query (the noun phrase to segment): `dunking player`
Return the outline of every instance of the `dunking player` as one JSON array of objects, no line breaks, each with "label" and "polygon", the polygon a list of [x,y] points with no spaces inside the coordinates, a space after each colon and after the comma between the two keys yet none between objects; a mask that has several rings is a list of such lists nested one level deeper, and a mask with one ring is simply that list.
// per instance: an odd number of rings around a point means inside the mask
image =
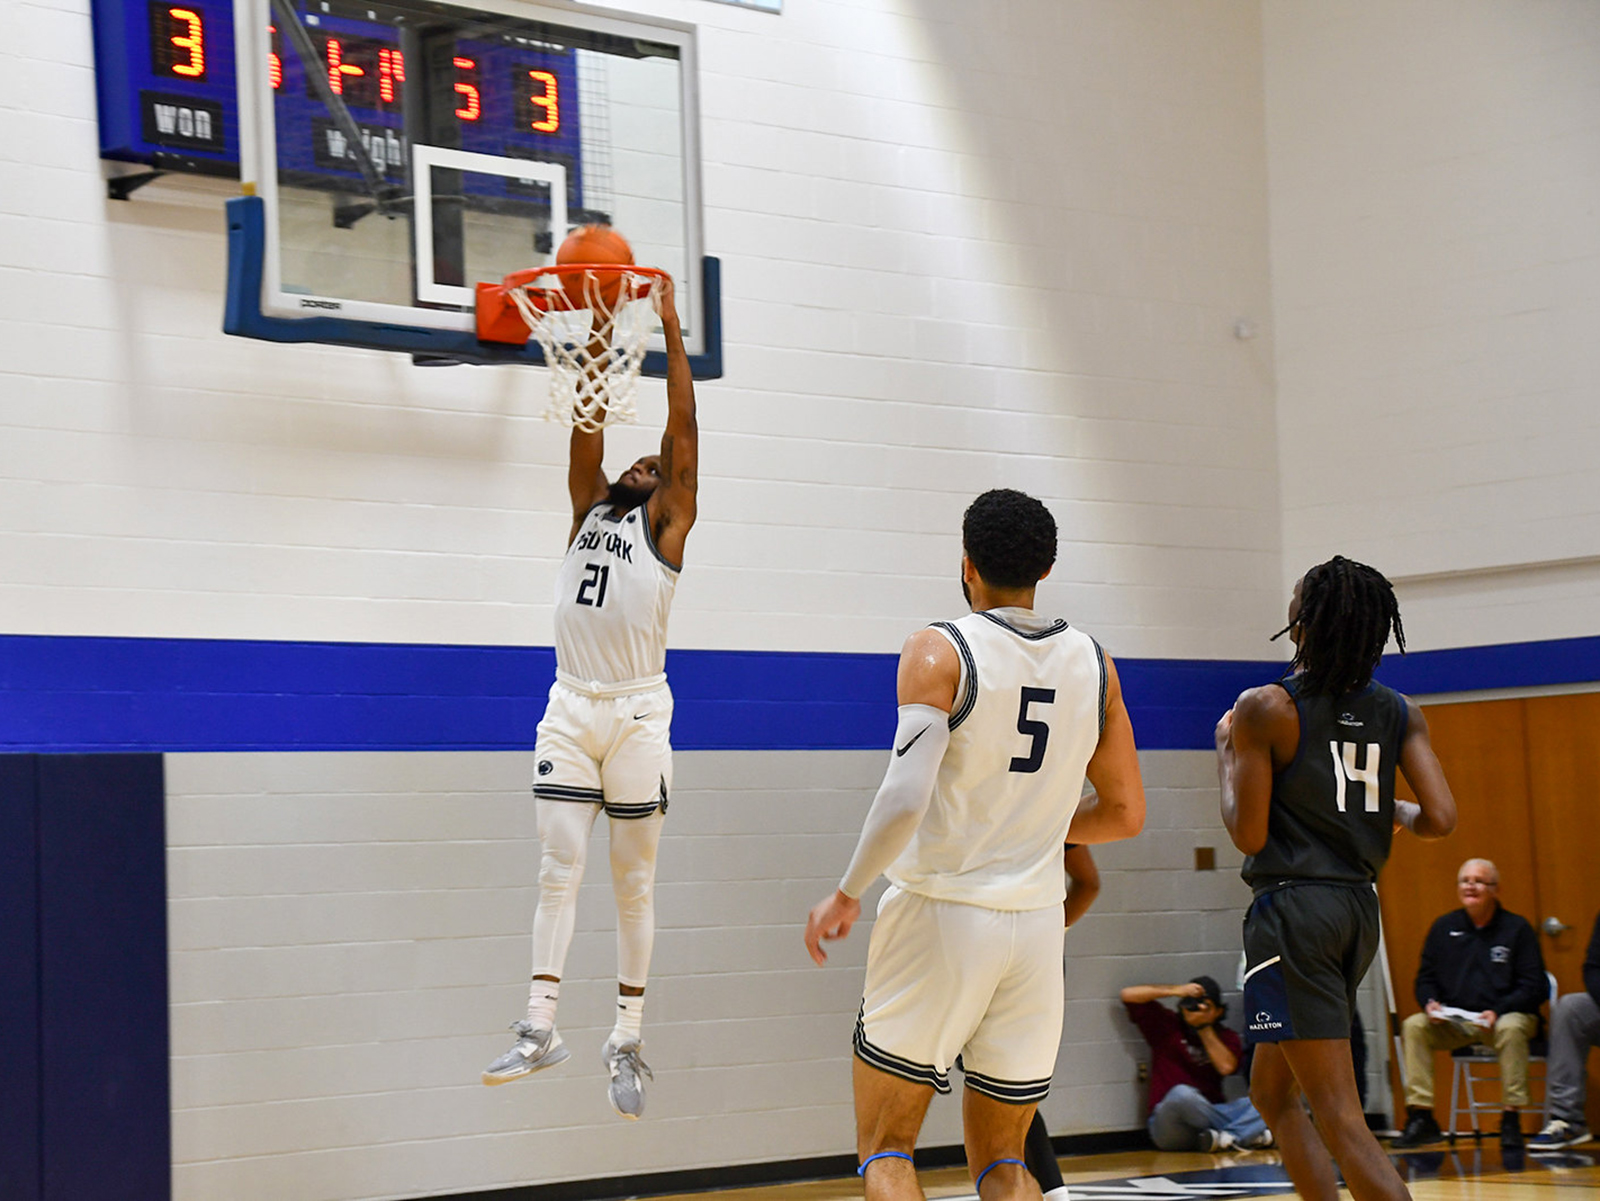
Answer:
[{"label": "dunking player", "polygon": [[[1255,1046],[1251,1098],[1280,1143],[1286,1169],[1302,1198],[1334,1201],[1337,1189],[1331,1151],[1355,1200],[1408,1198],[1408,1190],[1366,1125],[1358,1097],[1349,1040],[1357,986],[1376,952],[1379,908],[1373,887],[1399,825],[1424,838],[1443,838],[1456,826],[1456,808],[1418,705],[1371,679],[1391,632],[1403,652],[1404,636],[1392,587],[1379,572],[1340,556],[1309,570],[1293,591],[1286,628],[1297,648],[1286,679],[1244,693],[1216,729],[1223,816],[1234,844],[1247,855],[1242,873],[1255,895],[1244,924],[1246,1030]],[[1394,799],[1394,774],[1398,766],[1419,802]],[[1315,1128],[1300,1103],[1302,1093],[1311,1105]]]},{"label": "dunking player", "polygon": [[601,810],[609,817],[611,870],[618,913],[618,995],[616,1025],[603,1047],[612,1107],[623,1118],[639,1118],[644,1106],[643,1075],[653,1075],[640,1056],[643,1001],[654,935],[653,888],[657,849],[672,780],[669,732],[673,701],[664,673],[666,626],[687,535],[697,516],[697,427],[692,379],[668,280],[659,304],[666,335],[668,413],[659,455],[644,456],[610,483],[602,471],[603,433],[572,430],[568,482],[574,513],[567,553],[558,575],[555,614],[556,679],[537,733],[534,790],[542,849],[539,899],[533,929],[533,972],[526,1018],[513,1024],[518,1041],[481,1074],[484,1084],[501,1084],[562,1062],[571,1054],[554,1028],[559,984],[571,937],[589,835]]},{"label": "dunking player", "polygon": [[[968,1165],[983,1201],[1041,1196],[1023,1163],[1024,1138],[1037,1103],[1049,1089],[1062,1023],[1063,843],[1101,843],[1134,836],[1143,825],[1145,802],[1133,736],[1114,665],[1088,635],[1034,613],[1035,586],[1055,562],[1056,523],[1041,502],[1014,490],[994,490],[977,497],[963,518],[962,583],[972,614],[919,631],[905,642],[898,669],[899,719],[892,758],[839,888],[810,910],[804,941],[816,963],[826,961],[821,942],[845,937],[860,914],[859,897],[881,872],[890,879],[871,938],[853,1073],[859,1158],[869,1201],[921,1201],[910,1155],[933,1092],[949,1092],[948,1071],[959,1052],[965,1079],[963,1106]],[[1098,794],[1079,802],[1086,772]]]}]

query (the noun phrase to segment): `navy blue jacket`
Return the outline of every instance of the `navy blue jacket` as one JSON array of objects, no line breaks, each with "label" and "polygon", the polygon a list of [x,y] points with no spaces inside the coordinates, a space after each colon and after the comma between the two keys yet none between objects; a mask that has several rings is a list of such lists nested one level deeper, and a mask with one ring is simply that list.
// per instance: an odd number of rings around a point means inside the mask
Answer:
[{"label": "navy blue jacket", "polygon": [[1482,929],[1476,928],[1464,908],[1437,918],[1425,940],[1416,980],[1416,998],[1423,1008],[1431,1000],[1475,1012],[1536,1014],[1548,999],[1549,987],[1537,934],[1526,919],[1497,905],[1495,913]]}]

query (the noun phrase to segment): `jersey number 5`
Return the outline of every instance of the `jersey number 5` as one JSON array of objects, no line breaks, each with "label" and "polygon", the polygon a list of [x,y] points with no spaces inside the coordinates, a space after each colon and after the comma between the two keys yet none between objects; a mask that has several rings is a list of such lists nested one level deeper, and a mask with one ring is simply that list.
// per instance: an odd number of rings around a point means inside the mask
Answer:
[{"label": "jersey number 5", "polygon": [[1049,735],[1049,728],[1045,722],[1028,718],[1028,707],[1035,702],[1042,705],[1054,703],[1055,689],[1022,687],[1017,727],[1018,732],[1028,736],[1032,739],[1027,756],[1011,758],[1008,771],[1015,773],[1033,773],[1038,771],[1042,764]]},{"label": "jersey number 5", "polygon": [[1334,761],[1335,797],[1338,810],[1342,813],[1347,811],[1346,790],[1347,781],[1363,785],[1365,812],[1375,813],[1380,811],[1379,782],[1379,769],[1381,757],[1381,744],[1371,743],[1365,744],[1365,767],[1356,767],[1356,754],[1359,744],[1330,741],[1330,750]]},{"label": "jersey number 5", "polygon": [[[586,575],[579,587],[575,603],[599,608],[603,606],[609,577],[609,565],[589,564],[585,567]],[[590,599],[590,590],[595,590],[594,598]]]}]

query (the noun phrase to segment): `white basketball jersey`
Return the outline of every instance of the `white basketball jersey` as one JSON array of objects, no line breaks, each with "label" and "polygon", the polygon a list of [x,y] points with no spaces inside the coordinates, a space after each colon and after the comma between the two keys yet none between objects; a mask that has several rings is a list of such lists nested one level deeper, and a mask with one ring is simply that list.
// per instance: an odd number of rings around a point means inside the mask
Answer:
[{"label": "white basketball jersey", "polygon": [[668,618],[679,569],[666,561],[654,545],[645,505],[638,506],[617,518],[609,501],[591,507],[567,552],[557,577],[554,621],[557,670],[587,682],[615,684],[659,676],[664,670]]},{"label": "white basketball jersey", "polygon": [[1086,766],[1097,748],[1104,721],[1106,678],[1103,654],[1092,638],[1060,621],[1044,620],[1025,608],[1001,608],[933,625],[953,644],[961,661],[962,677],[950,719],[951,739],[939,768],[930,807],[911,842],[885,874],[901,890],[1002,910],[1025,910],[1060,904],[1065,896],[1062,848],[1082,793]]}]

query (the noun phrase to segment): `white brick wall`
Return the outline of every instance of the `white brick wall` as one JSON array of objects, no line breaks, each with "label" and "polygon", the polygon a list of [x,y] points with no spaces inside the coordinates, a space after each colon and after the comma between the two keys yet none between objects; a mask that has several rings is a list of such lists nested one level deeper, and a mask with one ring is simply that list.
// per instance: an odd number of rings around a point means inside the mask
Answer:
[{"label": "white brick wall", "polygon": [[[656,1070],[647,1122],[623,1125],[608,1112],[597,1048],[611,1027],[616,925],[602,839],[592,848],[561,1000],[560,1026],[574,1059],[538,1079],[490,1090],[476,1081],[481,1067],[508,1045],[504,1028],[524,1008],[538,852],[526,754],[226,754],[167,756],[175,1184],[178,1201],[398,1197],[511,1184],[850,1153],[849,1047],[871,923],[863,923],[820,970],[807,959],[799,936],[807,908],[837,881],[882,768],[882,753],[684,753],[660,858],[657,947],[646,1017],[648,1058]],[[1143,1122],[1143,1100],[1133,1076],[1144,1047],[1114,998],[1121,985],[1211,974],[1231,988],[1244,887],[1217,817],[1208,753],[1144,754],[1151,822],[1145,838],[1096,852],[1105,882],[1097,906],[1069,936],[1067,1025],[1047,1117],[1055,1131],[1127,1130]],[[935,1102],[923,1141],[959,1143],[959,1099]],[[1194,846],[1218,848],[1217,872],[1192,872]]]},{"label": "white brick wall", "polygon": [[[1285,580],[1335,549],[1365,557],[1397,576],[1416,647],[1592,633],[1596,564],[1595,272],[1600,16],[1588,1],[1366,0],[1335,6],[1228,0],[1200,2],[792,0],[781,17],[691,0],[640,0],[631,7],[701,23],[707,249],[724,258],[727,378],[701,385],[704,495],[674,618],[675,646],[889,652],[919,622],[959,610],[957,518],[974,491],[1007,483],[1044,495],[1063,524],[1062,562],[1041,596],[1123,656],[1260,657],[1281,616]],[[870,755],[684,754],[663,868],[650,1053],[660,1071],[649,1122],[623,1126],[606,1111],[594,1051],[609,1015],[612,915],[603,869],[584,889],[562,1017],[576,1060],[551,1078],[493,1091],[474,1082],[522,1002],[536,847],[520,756],[174,756],[169,759],[175,1150],[180,1198],[372,1198],[848,1150],[847,1056],[866,930],[822,973],[802,959],[797,923],[842,865],[882,763]],[[124,205],[103,198],[85,0],[14,0],[0,19],[0,632],[548,644],[549,592],[566,525],[562,435],[539,421],[544,376],[510,369],[420,370],[393,356],[223,338],[221,187],[155,185]],[[1142,1049],[1113,998],[1123,983],[1233,975],[1242,887],[1215,809],[1208,754],[1146,754],[1153,810],[1144,838],[1100,853],[1107,889],[1071,940],[1067,1034],[1047,1117],[1056,1132],[1130,1128],[1143,1117],[1132,1068]],[[613,434],[612,467],[654,447],[663,392],[646,383],[643,427]],[[926,1140],[956,1141],[956,1103],[938,1103]],[[1194,846],[1217,847],[1217,872],[1192,872]]]},{"label": "white brick wall", "polygon": [[1600,369],[1600,224],[1594,211],[1600,176],[1600,7],[1578,0],[1517,4],[1428,0],[1327,6],[1268,0],[1263,7],[1286,576],[1338,551],[1362,558],[1399,577],[1400,597],[1416,647],[1433,647],[1592,635],[1600,548],[1600,413],[1593,396]]},{"label": "white brick wall", "polygon": [[[807,1],[779,17],[694,0],[638,6],[701,24],[707,248],[724,258],[727,379],[702,385],[703,503],[673,621],[677,646],[893,650],[910,624],[958,607],[956,521],[972,493],[1004,482],[1038,491],[1064,520],[1063,564],[1045,596],[1123,654],[1253,656],[1279,605],[1271,393],[1259,346],[1232,338],[1234,318],[1267,311],[1259,34],[1254,3],[1193,5],[1177,16],[1138,6],[1031,1],[1000,23],[983,6]],[[0,629],[22,632],[548,644],[550,583],[565,524],[564,437],[541,421],[543,371],[415,367],[399,355],[254,343],[219,334],[225,247],[218,185],[150,186],[125,204],[106,200],[97,161],[87,3],[14,3],[0,83],[0,429]],[[613,468],[653,446],[663,406],[661,384],[645,384],[645,427],[613,435]]]}]

